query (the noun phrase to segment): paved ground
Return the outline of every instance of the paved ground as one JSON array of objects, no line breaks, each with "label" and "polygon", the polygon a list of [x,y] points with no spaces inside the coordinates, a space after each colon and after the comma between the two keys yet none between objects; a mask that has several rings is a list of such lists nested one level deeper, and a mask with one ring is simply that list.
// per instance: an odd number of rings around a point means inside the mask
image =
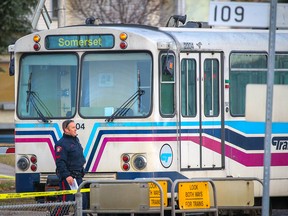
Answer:
[{"label": "paved ground", "polygon": [[9,166],[5,164],[1,164],[0,162],[0,179],[9,178],[15,178],[15,171],[14,167]]}]

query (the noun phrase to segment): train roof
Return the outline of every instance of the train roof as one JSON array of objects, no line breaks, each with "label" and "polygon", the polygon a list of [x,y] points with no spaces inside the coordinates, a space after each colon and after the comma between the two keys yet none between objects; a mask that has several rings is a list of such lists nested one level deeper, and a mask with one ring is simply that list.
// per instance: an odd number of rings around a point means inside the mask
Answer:
[{"label": "train roof", "polygon": [[[230,50],[234,48],[238,50],[257,50],[261,51],[261,49],[267,51],[269,42],[269,30],[265,29],[242,29],[220,28],[159,28],[162,30],[169,33],[176,39],[183,49],[184,44],[190,43],[191,44],[193,43],[196,50],[201,44],[201,49],[224,49],[226,48]],[[288,45],[288,30],[277,30],[276,37],[276,50],[281,51],[287,51]],[[199,44],[199,46],[196,45]]]},{"label": "train roof", "polygon": [[[159,48],[159,44],[174,44],[174,49],[176,44],[179,49],[184,50],[187,43],[191,49],[192,46],[193,51],[208,50],[221,50],[230,49],[243,50],[268,51],[269,31],[266,29],[241,29],[219,28],[204,28],[176,27],[157,27],[134,24],[102,24],[98,25],[83,25],[71,26],[37,32],[42,35],[50,34],[48,35],[71,34],[92,34],[119,33],[121,32],[132,33],[138,36],[138,41],[133,41],[133,46],[143,40],[143,42],[147,40],[153,43]],[[288,43],[288,30],[277,30],[276,39],[276,51],[287,51]],[[165,45],[161,48],[165,49]]]}]

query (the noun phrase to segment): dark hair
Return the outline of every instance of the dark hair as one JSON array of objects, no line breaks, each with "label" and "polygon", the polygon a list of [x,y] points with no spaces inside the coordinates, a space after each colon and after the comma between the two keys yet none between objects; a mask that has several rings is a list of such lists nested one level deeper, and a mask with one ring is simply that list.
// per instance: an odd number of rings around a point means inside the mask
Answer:
[{"label": "dark hair", "polygon": [[62,123],[62,127],[63,131],[67,128],[68,128],[68,127],[71,122],[75,122],[72,120],[66,120]]}]

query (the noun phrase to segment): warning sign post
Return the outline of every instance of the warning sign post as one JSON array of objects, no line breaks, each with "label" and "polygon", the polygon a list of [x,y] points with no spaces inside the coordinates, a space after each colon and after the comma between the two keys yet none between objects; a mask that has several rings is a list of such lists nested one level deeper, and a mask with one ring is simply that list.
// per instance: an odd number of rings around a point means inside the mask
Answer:
[{"label": "warning sign post", "polygon": [[210,208],[210,200],[208,182],[181,182],[183,183],[179,183],[178,188],[179,204],[179,208],[182,209],[195,209]]},{"label": "warning sign post", "polygon": [[[150,202],[150,207],[159,207],[160,205],[160,191],[157,185],[153,183],[147,183],[149,184],[150,198],[149,196]],[[159,183],[163,191],[163,196],[164,206],[167,207],[167,191],[168,183],[167,181],[159,180],[156,182]]]}]

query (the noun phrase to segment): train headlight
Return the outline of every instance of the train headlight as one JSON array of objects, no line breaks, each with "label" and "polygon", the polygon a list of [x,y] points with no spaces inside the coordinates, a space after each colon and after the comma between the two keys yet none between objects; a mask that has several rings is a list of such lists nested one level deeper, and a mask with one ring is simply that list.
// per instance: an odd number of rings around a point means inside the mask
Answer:
[{"label": "train headlight", "polygon": [[133,159],[133,165],[136,169],[141,170],[143,170],[147,165],[147,159],[142,155],[136,155]]},{"label": "train headlight", "polygon": [[17,166],[20,170],[25,171],[29,168],[30,163],[28,158],[26,157],[21,157],[17,162]]}]

